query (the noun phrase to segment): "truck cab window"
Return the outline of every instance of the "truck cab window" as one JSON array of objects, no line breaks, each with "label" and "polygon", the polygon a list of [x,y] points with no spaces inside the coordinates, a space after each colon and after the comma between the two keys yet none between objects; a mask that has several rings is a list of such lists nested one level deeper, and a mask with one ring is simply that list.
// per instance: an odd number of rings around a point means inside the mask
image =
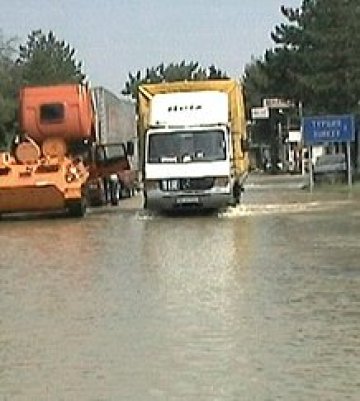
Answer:
[{"label": "truck cab window", "polygon": [[43,123],[59,123],[63,122],[65,113],[64,106],[63,104],[59,103],[54,103],[52,104],[44,104],[40,106],[40,122]]}]

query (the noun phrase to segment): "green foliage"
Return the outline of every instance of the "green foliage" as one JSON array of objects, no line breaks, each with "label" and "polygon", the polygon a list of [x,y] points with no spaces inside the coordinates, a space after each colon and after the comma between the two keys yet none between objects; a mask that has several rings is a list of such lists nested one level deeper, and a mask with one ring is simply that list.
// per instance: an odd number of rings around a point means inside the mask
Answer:
[{"label": "green foliage", "polygon": [[207,68],[201,67],[198,62],[192,62],[188,63],[184,60],[179,63],[171,63],[167,65],[163,63],[155,67],[148,68],[144,71],[137,71],[135,74],[129,73],[129,80],[125,83],[125,87],[122,91],[123,95],[131,96],[136,99],[139,85],[146,83],[173,82],[176,81],[214,79],[228,79],[227,75],[215,66],[213,64]]},{"label": "green foliage", "polygon": [[301,7],[297,8],[281,8],[282,13],[287,22],[276,26],[272,34],[272,38],[275,44],[275,48],[266,50],[263,58],[247,67],[244,78],[245,84],[253,99],[263,95],[289,98],[298,101],[304,101],[307,113],[344,113],[358,111],[358,104],[360,97],[360,55],[358,49],[360,45],[360,6],[358,0],[303,0]]},{"label": "green foliage", "polygon": [[250,63],[245,66],[245,69],[243,79],[245,90],[245,96],[247,108],[250,109],[253,107],[257,107],[261,105],[262,99],[268,96],[269,84],[269,78],[264,69],[264,65],[261,59],[252,59]]},{"label": "green foliage", "polygon": [[46,36],[39,30],[30,32],[26,44],[20,46],[18,53],[15,48],[15,39],[6,40],[0,30],[0,147],[6,147],[17,128],[18,93],[21,86],[26,85],[37,85],[63,83],[79,83],[83,81],[85,77],[81,70],[82,65],[74,59],[75,51],[70,45],[57,39],[51,30]]},{"label": "green foliage", "polygon": [[75,50],[68,44],[64,41],[59,41],[51,30],[47,35],[43,34],[41,30],[34,30],[28,36],[26,44],[20,46],[19,51],[19,56],[17,62],[21,69],[24,84],[35,85],[66,83],[80,83],[84,81],[85,76],[82,72],[82,63],[75,60]]},{"label": "green foliage", "polygon": [[13,58],[15,53],[14,46],[14,39],[5,40],[5,38],[0,30],[0,146],[5,148],[14,132],[17,106],[17,93],[20,83],[20,78]]}]

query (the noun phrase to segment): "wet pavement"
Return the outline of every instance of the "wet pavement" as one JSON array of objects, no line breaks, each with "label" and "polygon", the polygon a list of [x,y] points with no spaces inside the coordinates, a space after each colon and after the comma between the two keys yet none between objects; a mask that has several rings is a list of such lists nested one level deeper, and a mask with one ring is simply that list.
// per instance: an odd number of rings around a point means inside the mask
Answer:
[{"label": "wet pavement", "polygon": [[327,401],[358,400],[360,392],[360,199],[357,193],[325,187],[311,193],[304,188],[303,177],[282,177],[250,176],[241,206],[212,215],[180,216],[161,216],[142,212],[140,197],[122,201],[120,207],[91,210],[84,220],[61,218],[6,219],[0,223],[1,250],[0,269],[0,401],[74,400],[78,401],[249,400],[269,401],[276,400],[316,400]]}]

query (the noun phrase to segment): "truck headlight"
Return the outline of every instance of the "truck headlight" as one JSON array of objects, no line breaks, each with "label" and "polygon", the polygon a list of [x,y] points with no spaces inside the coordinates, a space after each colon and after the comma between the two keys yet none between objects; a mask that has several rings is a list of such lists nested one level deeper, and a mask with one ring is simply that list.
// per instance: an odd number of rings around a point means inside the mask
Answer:
[{"label": "truck headlight", "polygon": [[145,183],[145,190],[148,191],[155,190],[159,189],[159,181],[155,180],[146,180]]},{"label": "truck headlight", "polygon": [[226,176],[222,177],[216,177],[214,181],[214,186],[217,187],[227,187],[229,183],[229,178]]}]

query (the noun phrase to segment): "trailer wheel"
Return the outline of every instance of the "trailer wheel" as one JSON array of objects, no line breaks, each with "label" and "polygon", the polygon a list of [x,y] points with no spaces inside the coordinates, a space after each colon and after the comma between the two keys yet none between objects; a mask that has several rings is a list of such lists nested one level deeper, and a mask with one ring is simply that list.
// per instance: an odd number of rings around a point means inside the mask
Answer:
[{"label": "trailer wheel", "polygon": [[110,199],[111,205],[116,206],[119,204],[119,200],[121,199],[122,195],[122,190],[121,183],[118,181],[110,181]]},{"label": "trailer wheel", "polygon": [[129,188],[124,188],[123,191],[123,196],[126,198],[131,198],[132,196],[132,190]]}]

